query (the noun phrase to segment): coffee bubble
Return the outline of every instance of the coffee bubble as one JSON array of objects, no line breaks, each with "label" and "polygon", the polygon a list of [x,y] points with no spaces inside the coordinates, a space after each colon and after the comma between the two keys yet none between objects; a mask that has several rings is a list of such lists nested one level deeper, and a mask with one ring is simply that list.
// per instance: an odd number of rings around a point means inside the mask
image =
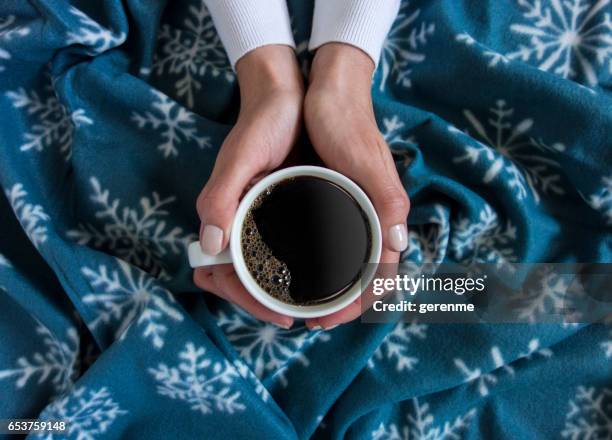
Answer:
[{"label": "coffee bubble", "polygon": [[251,276],[261,288],[273,297],[284,303],[301,306],[315,305],[331,301],[348,291],[360,280],[363,265],[370,259],[371,238],[369,221],[361,206],[346,190],[332,182],[313,176],[298,176],[281,180],[262,191],[247,210],[241,231],[241,248],[245,263]]},{"label": "coffee bubble", "polygon": [[286,303],[296,304],[290,294],[291,274],[286,264],[276,258],[263,240],[259,232],[253,216],[253,210],[260,206],[264,197],[270,194],[274,186],[271,186],[264,191],[262,195],[258,196],[249,210],[245,218],[242,229],[241,240],[242,249],[247,268],[260,287],[264,289],[267,293]]}]

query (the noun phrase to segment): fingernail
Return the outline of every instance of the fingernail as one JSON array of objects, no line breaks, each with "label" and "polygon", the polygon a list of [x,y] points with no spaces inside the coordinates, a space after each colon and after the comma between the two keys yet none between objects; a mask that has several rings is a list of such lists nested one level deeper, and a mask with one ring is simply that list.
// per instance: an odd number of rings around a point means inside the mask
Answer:
[{"label": "fingernail", "polygon": [[320,330],[323,328],[319,325],[315,325],[317,326],[310,327],[311,332],[312,331]]},{"label": "fingernail", "polygon": [[273,324],[277,326],[287,330],[291,328],[293,324],[293,322],[273,322]]},{"label": "fingernail", "polygon": [[340,325],[338,324],[336,324],[329,327],[326,327],[325,330],[328,331],[332,330]]},{"label": "fingernail", "polygon": [[407,247],[408,242],[407,235],[407,229],[405,224],[399,224],[392,226],[389,230],[389,241],[390,247],[394,250],[398,252],[404,251]]},{"label": "fingernail", "polygon": [[201,246],[204,253],[210,255],[216,255],[220,253],[222,249],[223,234],[223,230],[218,227],[214,225],[206,225],[204,228],[201,239]]}]

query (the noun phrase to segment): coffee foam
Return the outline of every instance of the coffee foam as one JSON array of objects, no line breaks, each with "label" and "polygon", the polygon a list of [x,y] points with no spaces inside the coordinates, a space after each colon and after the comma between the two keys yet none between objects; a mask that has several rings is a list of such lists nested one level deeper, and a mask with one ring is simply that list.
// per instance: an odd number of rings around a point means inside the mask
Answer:
[{"label": "coffee foam", "polygon": [[290,294],[289,289],[291,281],[291,274],[286,264],[276,258],[263,240],[258,229],[253,216],[253,210],[260,206],[264,198],[271,193],[275,185],[272,185],[256,198],[246,215],[243,223],[241,235],[241,244],[244,258],[247,268],[259,286],[263,288],[269,294],[286,303],[295,304]]}]

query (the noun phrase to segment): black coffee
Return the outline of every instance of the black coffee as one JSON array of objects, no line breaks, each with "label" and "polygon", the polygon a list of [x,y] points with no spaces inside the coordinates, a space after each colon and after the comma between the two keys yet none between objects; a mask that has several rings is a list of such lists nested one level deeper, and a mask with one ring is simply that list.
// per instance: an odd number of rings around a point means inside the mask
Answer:
[{"label": "black coffee", "polygon": [[285,180],[269,188],[256,200],[246,216],[242,233],[242,247],[248,269],[260,286],[270,294],[287,303],[304,305],[329,301],[342,294],[359,280],[363,266],[370,258],[371,237],[370,226],[365,214],[353,197],[340,187],[324,179],[305,176]]}]

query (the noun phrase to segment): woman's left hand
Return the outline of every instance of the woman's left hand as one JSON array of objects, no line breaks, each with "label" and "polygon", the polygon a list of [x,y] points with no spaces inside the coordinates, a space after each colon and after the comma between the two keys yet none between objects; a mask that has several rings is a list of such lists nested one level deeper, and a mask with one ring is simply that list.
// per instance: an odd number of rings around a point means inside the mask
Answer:
[{"label": "woman's left hand", "polygon": [[[383,238],[383,249],[380,263],[391,266],[398,263],[401,251],[405,250],[408,240],[406,223],[410,204],[397,172],[391,152],[376,124],[371,97],[371,82],[374,64],[369,56],[355,47],[340,43],[329,43],[319,48],[314,59],[304,105],[304,116],[307,130],[316,152],[327,166],[351,178],[361,186],[372,200],[381,222]],[[306,320],[310,328],[328,328],[353,320],[362,314],[361,299],[342,310],[321,318]]]}]

